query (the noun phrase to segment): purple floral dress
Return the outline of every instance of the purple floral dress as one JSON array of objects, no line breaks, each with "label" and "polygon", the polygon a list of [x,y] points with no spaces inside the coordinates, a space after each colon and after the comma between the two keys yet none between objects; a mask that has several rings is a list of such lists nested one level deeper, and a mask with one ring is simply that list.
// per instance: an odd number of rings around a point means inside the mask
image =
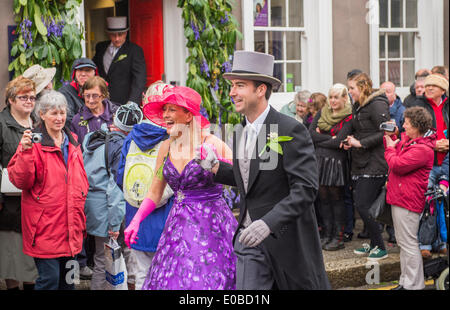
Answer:
[{"label": "purple floral dress", "polygon": [[237,222],[222,196],[222,185],[214,183],[212,173],[202,168],[195,160],[191,160],[180,174],[167,156],[162,173],[174,192],[175,201],[168,217],[150,268],[142,289],[161,290],[230,290],[235,289],[235,270],[236,258],[232,244],[233,236],[237,226]]}]

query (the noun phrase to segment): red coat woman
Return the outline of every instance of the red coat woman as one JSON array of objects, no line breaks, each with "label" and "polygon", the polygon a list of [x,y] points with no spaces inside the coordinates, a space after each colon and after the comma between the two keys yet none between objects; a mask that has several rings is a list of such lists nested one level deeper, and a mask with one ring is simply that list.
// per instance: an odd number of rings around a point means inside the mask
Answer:
[{"label": "red coat woman", "polygon": [[67,260],[73,259],[82,249],[83,239],[86,233],[86,220],[84,212],[84,205],[89,186],[83,163],[82,152],[74,134],[64,127],[66,119],[67,103],[63,95],[55,91],[51,91],[42,96],[38,103],[38,111],[42,124],[34,131],[42,134],[42,141],[31,143],[31,131],[27,130],[24,134],[15,154],[8,165],[9,178],[14,185],[22,190],[22,215],[23,249],[24,253],[34,258],[39,275],[34,289],[61,289],[74,288],[73,283],[65,283],[65,274],[59,270],[64,270]]}]

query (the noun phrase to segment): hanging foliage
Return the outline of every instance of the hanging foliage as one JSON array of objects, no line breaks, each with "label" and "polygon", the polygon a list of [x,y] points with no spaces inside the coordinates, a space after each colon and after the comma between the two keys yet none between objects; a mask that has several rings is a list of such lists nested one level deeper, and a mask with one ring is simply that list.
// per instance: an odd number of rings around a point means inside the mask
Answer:
[{"label": "hanging foliage", "polygon": [[78,8],[83,0],[14,0],[14,7],[15,21],[18,25],[15,32],[17,37],[12,44],[11,52],[11,56],[16,58],[10,64],[8,68],[9,72],[14,70],[14,77],[21,75],[25,70],[34,64],[38,64],[45,68],[56,67],[57,69],[55,77],[55,88],[59,88],[63,81],[71,81],[71,67],[74,60],[81,57],[82,53],[81,41],[83,40],[83,30],[81,24],[77,20]]},{"label": "hanging foliage", "polygon": [[182,8],[182,14],[184,21],[184,34],[187,39],[187,46],[189,54],[186,60],[189,66],[187,81],[187,85],[199,92],[203,100],[202,104],[211,122],[219,124],[226,123],[237,124],[240,120],[240,115],[236,113],[232,102],[229,93],[231,83],[222,77],[223,73],[231,71],[230,57],[234,52],[237,40],[242,39],[242,35],[239,31],[237,22],[231,13],[232,7],[232,1],[228,0],[179,0],[178,7]]}]

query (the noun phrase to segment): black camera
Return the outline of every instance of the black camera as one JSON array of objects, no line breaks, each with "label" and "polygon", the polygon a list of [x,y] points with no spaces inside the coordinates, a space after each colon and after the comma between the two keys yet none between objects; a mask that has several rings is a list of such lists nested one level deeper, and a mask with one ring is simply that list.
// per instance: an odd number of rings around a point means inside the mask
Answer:
[{"label": "black camera", "polygon": [[42,133],[32,133],[31,136],[31,142],[34,143],[40,143],[42,140]]},{"label": "black camera", "polygon": [[386,131],[389,132],[395,132],[396,130],[396,124],[395,124],[391,122],[384,122],[380,124],[380,130]]},{"label": "black camera", "polygon": [[347,139],[343,140],[341,140],[341,143],[345,145],[349,145],[349,144]]}]

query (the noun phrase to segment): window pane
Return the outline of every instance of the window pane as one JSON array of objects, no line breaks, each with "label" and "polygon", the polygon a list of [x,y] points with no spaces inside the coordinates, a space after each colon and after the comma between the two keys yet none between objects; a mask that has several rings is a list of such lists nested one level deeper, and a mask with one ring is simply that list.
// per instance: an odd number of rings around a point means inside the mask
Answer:
[{"label": "window pane", "polygon": [[287,60],[301,60],[301,33],[299,32],[286,32],[286,40],[287,56]]},{"label": "window pane", "polygon": [[291,92],[295,91],[296,87],[298,89],[301,85],[301,64],[299,63],[289,63],[287,64],[286,83],[286,90],[287,92]]},{"label": "window pane", "polygon": [[403,64],[403,85],[404,87],[412,85],[414,83],[415,71],[415,61],[404,61]]},{"label": "window pane", "polygon": [[400,61],[389,61],[388,64],[388,70],[389,80],[397,86],[400,86]]},{"label": "window pane", "polygon": [[254,50],[257,52],[265,53],[265,32],[263,31],[255,31],[254,34],[254,46],[255,44]]},{"label": "window pane", "polygon": [[388,0],[381,0],[379,1],[380,17],[380,28],[387,28],[388,26]]},{"label": "window pane", "polygon": [[403,27],[403,3],[402,5],[403,0],[391,0],[391,27]]},{"label": "window pane", "polygon": [[[271,26],[281,26],[285,27],[286,25],[286,19],[285,15],[286,11],[285,4],[285,0],[272,0],[271,3]],[[264,2],[264,0],[261,1]]]},{"label": "window pane", "polygon": [[283,32],[277,31],[270,31],[269,34],[269,49],[268,53],[274,56],[275,60],[282,60],[283,58]]},{"label": "window pane", "polygon": [[388,35],[388,57],[391,58],[400,58],[400,36],[398,35]]},{"label": "window pane", "polygon": [[411,28],[416,28],[418,25],[418,19],[417,14],[418,16],[417,7],[417,0],[406,0],[406,27]]},{"label": "window pane", "polygon": [[386,81],[386,67],[385,69],[386,62],[384,61],[380,61],[380,84]]},{"label": "window pane", "polygon": [[414,33],[404,33],[402,34],[403,38],[403,57],[406,58],[413,57],[415,56],[414,47]]},{"label": "window pane", "polygon": [[379,52],[379,56],[380,58],[384,58],[386,57],[386,53],[385,48],[386,50],[385,43],[385,37],[387,37],[383,34],[384,35],[380,35],[379,42],[380,49]]},{"label": "window pane", "polygon": [[304,25],[303,12],[303,0],[289,0],[289,26],[292,27],[303,27]]},{"label": "window pane", "polygon": [[274,66],[274,77],[278,78],[282,83],[283,84],[279,87],[278,92],[282,92],[286,91],[284,89],[283,83],[284,85],[283,72],[283,64],[281,63],[275,63]]}]

